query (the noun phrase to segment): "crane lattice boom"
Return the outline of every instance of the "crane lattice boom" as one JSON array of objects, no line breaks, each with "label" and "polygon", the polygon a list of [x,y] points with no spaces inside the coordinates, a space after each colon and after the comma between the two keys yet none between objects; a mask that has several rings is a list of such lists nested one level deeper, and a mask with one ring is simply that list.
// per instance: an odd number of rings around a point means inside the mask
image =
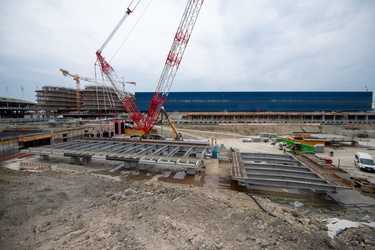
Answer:
[{"label": "crane lattice boom", "polygon": [[[181,61],[190,38],[204,0],[188,0],[188,2],[179,25],[169,52],[161,75],[155,92],[154,93],[146,117],[143,116],[136,105],[133,97],[127,92],[121,89],[118,84],[119,80],[114,70],[101,54],[103,50],[128,15],[130,15],[134,9],[132,11],[129,6],[124,16],[114,30],[107,39],[101,48],[96,52],[97,60],[96,65],[98,65],[103,75],[112,85],[120,101],[128,113],[136,128],[142,131],[144,136],[148,135],[155,124],[158,120],[161,112],[161,109],[166,101]],[[137,4],[134,8],[138,5],[139,0]],[[134,2],[132,1],[130,5]]]},{"label": "crane lattice boom", "polygon": [[119,99],[122,104],[129,115],[131,120],[134,122],[137,127],[141,127],[141,124],[143,117],[141,113],[136,105],[134,100],[130,93],[124,90],[123,89],[120,83],[121,81],[112,67],[105,59],[101,54],[104,49],[108,43],[128,16],[132,13],[137,6],[139,4],[140,0],[135,4],[135,7],[131,7],[134,1],[131,2],[126,11],[123,17],[109,36],[101,47],[101,48],[97,50],[96,54],[97,58],[96,64],[100,69],[102,74],[107,81],[111,84]]},{"label": "crane lattice boom", "polygon": [[178,28],[173,41],[170,51],[168,55],[160,78],[156,90],[153,95],[148,111],[147,115],[143,123],[142,129],[146,134],[149,133],[159,118],[161,111],[161,109],[166,101],[175,77],[191,35],[204,0],[188,0],[188,2]]}]

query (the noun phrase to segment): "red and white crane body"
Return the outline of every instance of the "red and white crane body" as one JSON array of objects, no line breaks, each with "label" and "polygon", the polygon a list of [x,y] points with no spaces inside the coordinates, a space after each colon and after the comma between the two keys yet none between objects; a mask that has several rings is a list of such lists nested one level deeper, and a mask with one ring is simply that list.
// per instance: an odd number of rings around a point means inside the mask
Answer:
[{"label": "red and white crane body", "polygon": [[153,95],[148,111],[147,115],[143,123],[142,129],[146,134],[149,133],[158,120],[161,112],[161,109],[166,101],[175,77],[191,35],[204,0],[188,0],[188,2],[179,25],[169,52],[161,75],[156,89]]},{"label": "red and white crane body", "polygon": [[121,103],[129,115],[131,119],[137,127],[141,127],[142,125],[143,116],[136,105],[134,100],[130,93],[124,90],[123,89],[123,85],[120,85],[121,81],[112,67],[105,59],[101,54],[104,49],[108,43],[128,16],[134,11],[138,4],[139,4],[140,0],[138,0],[134,7],[132,7],[134,0],[133,0],[128,7],[123,17],[101,47],[96,52],[97,59],[96,63],[99,67],[102,74],[112,86],[118,97]]},{"label": "red and white crane body", "polygon": [[[97,57],[97,64],[100,68],[102,73],[112,85],[122,104],[128,113],[131,119],[134,123],[136,129],[143,131],[143,136],[147,136],[151,131],[153,127],[157,122],[162,111],[161,110],[166,101],[181,61],[190,38],[204,0],[188,0],[188,2],[179,25],[169,52],[161,75],[156,89],[154,93],[146,117],[143,116],[136,105],[133,97],[127,92],[118,86],[119,79],[114,70],[101,54],[103,50],[126,18],[128,16],[133,12],[139,1],[131,11],[130,6],[129,6],[125,14],[103,45],[96,53]],[[129,4],[132,5],[133,1]]]}]

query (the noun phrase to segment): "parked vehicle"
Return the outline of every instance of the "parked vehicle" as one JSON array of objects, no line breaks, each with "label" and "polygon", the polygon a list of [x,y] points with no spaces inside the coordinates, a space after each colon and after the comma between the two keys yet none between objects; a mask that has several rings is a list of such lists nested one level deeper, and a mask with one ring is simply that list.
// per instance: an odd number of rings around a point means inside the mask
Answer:
[{"label": "parked vehicle", "polygon": [[375,163],[373,159],[368,153],[358,152],[355,155],[354,159],[354,163],[360,170],[375,171]]}]

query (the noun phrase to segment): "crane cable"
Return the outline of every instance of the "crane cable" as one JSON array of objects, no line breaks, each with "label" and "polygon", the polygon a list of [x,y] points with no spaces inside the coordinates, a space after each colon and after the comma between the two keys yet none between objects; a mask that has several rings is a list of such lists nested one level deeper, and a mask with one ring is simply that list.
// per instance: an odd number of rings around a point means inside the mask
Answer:
[{"label": "crane cable", "polygon": [[110,64],[111,62],[117,54],[124,44],[134,29],[135,27],[143,16],[146,11],[150,5],[152,1],[153,0],[150,0],[148,4],[144,10],[143,11],[139,18],[137,20],[128,34],[122,42],[118,49],[117,50],[109,61]]},{"label": "crane cable", "polygon": [[293,226],[288,220],[281,218],[275,215],[268,211],[262,206],[261,205],[256,199],[254,196],[249,193],[245,192],[245,194],[249,196],[249,197],[253,199],[253,201],[257,204],[260,209],[269,215],[273,217],[289,224]]}]

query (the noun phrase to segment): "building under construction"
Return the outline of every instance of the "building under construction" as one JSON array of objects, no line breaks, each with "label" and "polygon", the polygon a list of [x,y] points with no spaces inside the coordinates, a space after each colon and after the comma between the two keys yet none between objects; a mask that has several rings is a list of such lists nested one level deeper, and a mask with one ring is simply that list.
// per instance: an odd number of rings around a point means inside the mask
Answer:
[{"label": "building under construction", "polygon": [[43,86],[41,90],[36,90],[37,106],[39,110],[44,110],[47,115],[58,115],[77,111],[77,107],[76,90],[71,88],[60,87],[48,86]]},{"label": "building under construction", "polygon": [[97,86],[91,85],[93,86],[87,86],[81,91],[81,95],[82,113],[85,114],[94,114],[100,112],[103,114],[107,114],[114,115],[119,112],[123,113],[125,111],[123,107],[120,102],[118,97],[113,89],[106,86]]},{"label": "building under construction", "polygon": [[41,90],[36,90],[37,95],[37,108],[44,111],[46,115],[61,115],[73,117],[85,117],[110,116],[114,117],[119,113],[123,113],[125,111],[113,89],[106,86],[86,86],[84,89],[80,90],[77,96],[77,89],[69,88],[48,86],[44,86]]},{"label": "building under construction", "polygon": [[0,97],[0,117],[1,119],[14,118],[23,118],[26,113],[30,110],[34,110],[36,105],[36,103],[24,100],[22,100],[11,98]]}]

